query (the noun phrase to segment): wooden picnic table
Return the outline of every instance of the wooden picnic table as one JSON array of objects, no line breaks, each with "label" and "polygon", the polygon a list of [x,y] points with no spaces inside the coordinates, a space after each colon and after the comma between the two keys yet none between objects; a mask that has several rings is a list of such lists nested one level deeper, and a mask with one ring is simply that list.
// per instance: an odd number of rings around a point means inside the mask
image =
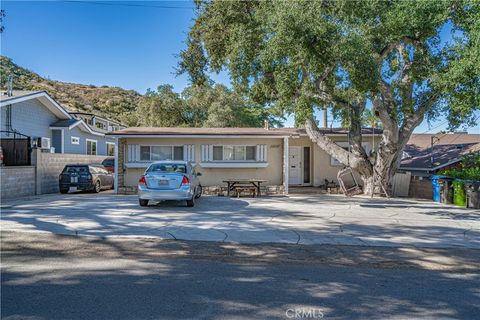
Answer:
[{"label": "wooden picnic table", "polygon": [[257,196],[260,196],[260,191],[261,183],[265,182],[268,180],[252,179],[232,179],[228,180],[225,180],[222,182],[227,183],[227,196],[230,196],[230,191],[234,191],[237,187],[240,187],[248,185],[253,185],[257,190]]}]

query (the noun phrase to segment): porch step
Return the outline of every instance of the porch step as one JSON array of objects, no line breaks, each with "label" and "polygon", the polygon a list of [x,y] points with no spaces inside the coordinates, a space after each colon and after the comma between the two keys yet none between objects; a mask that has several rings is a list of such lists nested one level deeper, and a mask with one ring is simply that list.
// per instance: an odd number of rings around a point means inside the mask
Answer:
[{"label": "porch step", "polygon": [[288,191],[290,195],[291,194],[325,194],[327,193],[323,187],[294,187],[290,186]]}]

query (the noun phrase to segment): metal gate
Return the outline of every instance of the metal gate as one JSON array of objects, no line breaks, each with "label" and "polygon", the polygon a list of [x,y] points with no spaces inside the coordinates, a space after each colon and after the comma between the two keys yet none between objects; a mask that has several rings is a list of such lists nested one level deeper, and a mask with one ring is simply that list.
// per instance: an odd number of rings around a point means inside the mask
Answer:
[{"label": "metal gate", "polygon": [[[3,164],[6,166],[20,166],[31,165],[31,138],[27,136],[14,131],[0,131],[2,137],[0,140],[0,144],[2,149],[3,155]],[[9,137],[11,134],[13,137]]]}]

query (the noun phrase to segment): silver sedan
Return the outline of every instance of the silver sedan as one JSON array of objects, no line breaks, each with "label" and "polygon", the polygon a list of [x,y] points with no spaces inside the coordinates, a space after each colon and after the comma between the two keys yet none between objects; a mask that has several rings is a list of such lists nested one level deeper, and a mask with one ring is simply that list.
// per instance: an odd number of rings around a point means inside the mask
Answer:
[{"label": "silver sedan", "polygon": [[202,187],[198,178],[202,174],[196,172],[190,163],[186,161],[159,161],[151,164],[146,170],[143,176],[139,179],[138,186],[138,194],[140,206],[147,206],[149,200],[155,201],[172,200],[186,201],[188,207],[194,207],[194,200],[200,197],[202,193]]}]

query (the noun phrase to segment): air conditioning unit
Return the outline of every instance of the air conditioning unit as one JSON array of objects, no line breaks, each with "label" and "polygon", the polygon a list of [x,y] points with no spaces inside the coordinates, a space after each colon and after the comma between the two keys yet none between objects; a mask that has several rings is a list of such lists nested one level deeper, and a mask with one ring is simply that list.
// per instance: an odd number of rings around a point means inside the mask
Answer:
[{"label": "air conditioning unit", "polygon": [[50,149],[51,147],[51,142],[50,138],[46,137],[41,137],[37,139],[39,140],[38,141],[37,146],[41,149]]}]

